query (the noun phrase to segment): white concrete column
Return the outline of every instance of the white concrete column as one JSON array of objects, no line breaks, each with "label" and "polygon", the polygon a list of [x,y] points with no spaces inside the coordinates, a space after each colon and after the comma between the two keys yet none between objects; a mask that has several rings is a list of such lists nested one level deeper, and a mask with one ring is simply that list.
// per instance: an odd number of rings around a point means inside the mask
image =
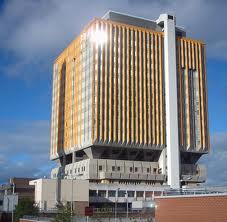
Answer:
[{"label": "white concrete column", "polygon": [[167,156],[167,168],[168,184],[172,188],[176,189],[180,188],[179,167],[180,163],[179,162],[179,152],[178,129],[178,118],[177,95],[177,81],[176,58],[176,47],[175,24],[175,17],[167,14],[161,14],[157,22],[157,23],[163,27],[164,31],[164,58],[165,80],[165,86],[166,118],[166,134]]}]

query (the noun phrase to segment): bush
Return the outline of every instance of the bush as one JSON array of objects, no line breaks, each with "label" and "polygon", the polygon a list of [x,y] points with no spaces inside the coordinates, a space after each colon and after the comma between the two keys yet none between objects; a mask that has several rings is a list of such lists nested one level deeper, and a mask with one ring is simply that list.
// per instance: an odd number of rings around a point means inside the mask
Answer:
[{"label": "bush", "polygon": [[55,218],[54,218],[53,222],[71,222],[71,210],[69,206],[64,206],[60,204],[56,206],[58,207],[58,211]]},{"label": "bush", "polygon": [[33,216],[38,215],[39,210],[38,207],[35,206],[34,202],[29,199],[25,198],[20,200],[19,199],[18,205],[16,207],[14,217],[15,217],[15,221],[19,221],[20,218],[23,218],[24,215],[29,215]]}]

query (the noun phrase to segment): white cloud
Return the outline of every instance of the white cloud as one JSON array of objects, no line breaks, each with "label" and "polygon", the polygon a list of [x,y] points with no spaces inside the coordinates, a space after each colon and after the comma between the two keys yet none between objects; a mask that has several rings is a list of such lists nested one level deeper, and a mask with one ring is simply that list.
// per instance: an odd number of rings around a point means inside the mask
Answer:
[{"label": "white cloud", "polygon": [[58,0],[40,1],[12,0],[10,1],[5,1],[4,6],[0,14],[0,40],[1,38],[0,46],[6,54],[11,52],[16,58],[17,62],[8,65],[1,71],[12,76],[24,76],[35,75],[32,68],[37,67],[44,67],[43,73],[51,73],[52,62],[56,56],[82,29],[93,17],[101,17],[107,10],[111,9],[153,19],[156,19],[160,13],[169,12],[176,15],[178,24],[184,26],[190,35],[194,38],[204,39],[207,45],[209,57],[223,58],[227,59],[227,53],[225,41],[227,37],[227,31],[225,28],[227,17],[226,11],[227,1],[196,0],[186,1],[179,0],[169,1],[147,0],[139,1],[131,0],[125,1],[115,0],[95,0],[91,1],[87,0],[72,0],[62,1]]},{"label": "white cloud", "polygon": [[208,172],[208,177],[207,184],[218,185],[227,185],[227,169],[226,165],[227,161],[227,132],[223,132],[221,133],[216,133],[212,135],[211,136],[211,154],[207,155],[202,158],[201,163],[202,163],[206,164]]},{"label": "white cloud", "polygon": [[1,152],[0,157],[0,182],[5,182],[10,177],[24,177],[22,176],[31,177],[35,177],[44,175],[48,176],[51,168],[56,164],[49,160],[49,125],[48,121],[1,121],[0,140],[0,148]]}]

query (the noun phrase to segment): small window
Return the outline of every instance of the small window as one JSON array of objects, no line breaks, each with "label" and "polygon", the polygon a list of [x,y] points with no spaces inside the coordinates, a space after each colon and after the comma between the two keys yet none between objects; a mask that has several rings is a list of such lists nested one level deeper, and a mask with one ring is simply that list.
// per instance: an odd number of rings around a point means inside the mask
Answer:
[{"label": "small window", "polygon": [[147,173],[151,172],[150,171],[149,167],[148,169],[147,167]]},{"label": "small window", "polygon": [[99,169],[99,171],[102,171],[102,166],[100,164]]},{"label": "small window", "polygon": [[77,169],[75,167],[75,173],[77,173]]},{"label": "small window", "polygon": [[78,168],[78,173],[80,173],[80,168]]},{"label": "small window", "polygon": [[135,168],[135,172],[138,172],[138,168],[136,166]]},{"label": "small window", "polygon": [[117,170],[120,171],[120,167],[118,165]]},{"label": "small window", "polygon": [[0,200],[0,206],[4,205],[3,204],[3,200]]},{"label": "small window", "polygon": [[153,173],[156,174],[157,172],[157,168],[153,168]]},{"label": "small window", "polygon": [[131,166],[130,168],[130,172],[133,172],[133,168]]},{"label": "small window", "polygon": [[112,166],[112,171],[115,171],[115,166]]}]

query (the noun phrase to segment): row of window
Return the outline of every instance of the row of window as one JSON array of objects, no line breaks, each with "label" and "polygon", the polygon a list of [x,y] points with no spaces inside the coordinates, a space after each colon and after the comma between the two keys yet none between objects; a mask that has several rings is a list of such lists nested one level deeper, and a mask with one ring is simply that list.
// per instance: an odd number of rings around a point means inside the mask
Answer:
[{"label": "row of window", "polygon": [[[153,168],[153,171],[150,170],[150,168],[147,168],[147,173],[151,173],[155,174],[157,173],[161,174],[161,169]],[[119,171],[121,171],[121,167],[119,166],[115,167],[117,166],[112,166],[112,172]],[[130,167],[129,170],[131,172],[136,172],[134,173],[138,172],[138,167],[134,167],[134,170],[133,167]],[[98,169],[99,171],[103,171],[103,166],[101,165],[99,165]]]}]

